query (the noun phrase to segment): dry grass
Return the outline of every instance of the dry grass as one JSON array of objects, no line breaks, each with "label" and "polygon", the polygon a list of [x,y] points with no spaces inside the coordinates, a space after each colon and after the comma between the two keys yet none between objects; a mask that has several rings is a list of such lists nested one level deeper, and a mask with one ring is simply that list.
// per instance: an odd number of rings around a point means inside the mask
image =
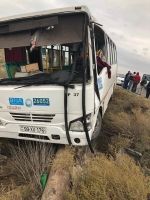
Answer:
[{"label": "dry grass", "polygon": [[48,167],[49,168],[53,158],[54,154],[54,150],[52,145],[43,143],[24,142],[24,143],[23,147],[19,146],[15,148],[14,147],[14,146],[11,147],[12,157],[13,155],[13,160],[12,165],[13,165],[16,172],[16,174],[18,178],[21,182],[21,184],[30,184],[30,185],[32,189],[32,195],[37,197],[41,195],[42,193],[42,191],[40,181],[42,173],[47,172]]},{"label": "dry grass", "polygon": [[127,157],[121,157],[118,165],[112,158],[108,159],[103,155],[99,155],[99,156],[87,161],[84,166],[82,171],[79,168],[78,172],[74,173],[72,177],[72,182],[73,184],[71,189],[67,191],[66,196],[66,200],[123,200],[146,200],[148,191],[147,182],[139,167],[137,167],[131,159]]},{"label": "dry grass", "polygon": [[2,186],[1,185],[0,192],[0,200],[28,200],[32,198],[30,198],[31,190],[30,185],[23,186],[19,186],[19,187],[13,184],[11,184],[11,185],[9,188],[8,187],[6,192],[6,188]]},{"label": "dry grass", "polygon": [[[17,146],[11,145],[9,145],[9,150],[11,154],[11,165],[13,169],[14,179],[13,178],[15,187],[12,187],[10,183],[10,188],[7,187],[7,188],[3,186],[1,190],[3,189],[3,193],[2,190],[0,194],[0,199],[9,199],[9,196],[11,197],[10,199],[25,199],[31,199],[30,200],[34,199],[38,200],[41,196],[43,191],[42,190],[40,182],[41,176],[44,172],[48,173],[53,159],[54,153],[54,148],[53,146],[49,144],[41,143],[28,142],[24,141],[26,142],[18,142]],[[19,189],[21,185],[23,188]],[[14,195],[18,195],[20,197],[18,197]],[[26,198],[29,197],[31,198]]]},{"label": "dry grass", "polygon": [[[93,158],[85,159],[82,158],[82,165],[82,169],[79,165],[78,159],[75,163],[75,168],[71,174],[72,178],[71,183],[71,187],[68,188],[66,195],[66,200],[136,200],[147,200],[147,194],[150,193],[150,181],[149,177],[145,177],[143,173],[141,168],[135,165],[131,158],[124,156],[119,158],[119,163],[118,160],[117,152],[120,147],[127,147],[132,149],[138,151],[143,154],[143,165],[150,169],[150,126],[149,122],[150,112],[150,101],[136,95],[130,93],[118,87],[115,92],[114,101],[110,104],[106,113],[103,120],[103,124],[101,136],[93,144],[95,148],[95,151],[102,152],[106,154],[105,156],[103,155],[96,154],[97,156]],[[113,159],[117,157],[117,162]]]},{"label": "dry grass", "polygon": [[123,147],[129,147],[143,154],[143,163],[146,167],[150,167],[150,131],[149,133],[150,127],[149,119],[150,117],[150,101],[146,99],[131,93],[121,88],[117,87],[114,97],[114,101],[110,104],[106,113],[103,120],[103,124],[101,136],[100,136],[95,145],[97,150],[107,153],[110,153],[110,146],[112,151],[112,145],[116,149]]},{"label": "dry grass", "polygon": [[74,164],[74,158],[75,154],[73,153],[75,153],[73,148],[69,146],[66,146],[64,151],[62,150],[61,149],[59,154],[57,154],[57,156],[53,161],[53,165],[55,169],[55,170],[60,169],[68,170],[72,170],[72,168]]}]

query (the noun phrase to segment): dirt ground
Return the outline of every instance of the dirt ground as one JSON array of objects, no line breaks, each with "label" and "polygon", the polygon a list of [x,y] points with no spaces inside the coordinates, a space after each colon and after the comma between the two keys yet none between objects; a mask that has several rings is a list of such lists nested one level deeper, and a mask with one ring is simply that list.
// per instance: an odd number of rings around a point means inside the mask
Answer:
[{"label": "dirt ground", "polygon": [[[136,95],[140,96],[139,94],[140,92],[140,88],[139,90],[140,85],[139,83],[135,94]],[[142,98],[143,97],[146,97],[146,89],[143,89],[141,93]]]}]

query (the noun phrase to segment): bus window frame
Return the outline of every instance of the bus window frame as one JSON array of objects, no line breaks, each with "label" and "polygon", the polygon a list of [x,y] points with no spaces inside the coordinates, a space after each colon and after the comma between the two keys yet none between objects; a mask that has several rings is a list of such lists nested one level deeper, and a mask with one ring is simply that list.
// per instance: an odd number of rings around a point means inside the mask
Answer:
[{"label": "bus window frame", "polygon": [[107,36],[106,40],[107,38],[107,62],[110,66],[110,61],[111,63],[110,58],[110,54],[109,41],[109,37]]}]

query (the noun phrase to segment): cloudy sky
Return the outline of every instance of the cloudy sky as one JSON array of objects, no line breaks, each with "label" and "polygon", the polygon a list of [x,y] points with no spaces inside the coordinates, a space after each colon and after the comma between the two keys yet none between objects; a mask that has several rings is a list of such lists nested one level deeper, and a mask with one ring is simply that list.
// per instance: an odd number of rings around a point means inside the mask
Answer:
[{"label": "cloudy sky", "polygon": [[118,71],[125,73],[129,70],[134,71],[139,71],[141,74],[146,73],[150,73],[150,10],[150,0],[87,0],[81,0],[83,1],[77,0],[72,1],[70,0],[0,0],[0,18],[6,16],[19,14],[50,9],[66,7],[70,6],[87,5],[89,8],[92,14],[103,27],[107,33],[112,39],[115,43],[117,47],[118,55]]}]

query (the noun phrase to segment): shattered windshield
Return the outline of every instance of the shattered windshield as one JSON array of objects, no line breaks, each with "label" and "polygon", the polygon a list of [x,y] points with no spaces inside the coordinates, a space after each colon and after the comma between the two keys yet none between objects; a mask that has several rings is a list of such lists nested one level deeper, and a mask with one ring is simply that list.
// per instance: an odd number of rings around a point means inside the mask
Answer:
[{"label": "shattered windshield", "polygon": [[[8,75],[8,79],[2,79],[0,82],[1,85],[23,85],[46,84],[61,84],[66,83],[68,79],[72,73],[72,78],[71,83],[82,83],[83,77],[83,63],[84,57],[82,44],[78,50],[78,52],[77,47],[82,43],[72,43],[70,44],[56,45],[52,45],[44,47],[35,47],[31,52],[31,47],[22,47],[9,49],[5,49],[5,56],[6,60],[5,65]],[[87,82],[90,78],[89,67],[89,58],[86,58],[87,72]],[[72,72],[74,63],[75,65],[73,75]],[[12,53],[14,57],[12,60]],[[86,55],[89,52],[87,51]]]},{"label": "shattered windshield", "polygon": [[[71,80],[69,77],[69,81],[76,83],[83,83],[83,63],[87,64],[87,79],[88,81],[90,76],[89,71],[89,60],[87,57],[85,63],[84,55],[88,54],[88,46],[84,50],[82,42],[83,38],[83,29],[85,21],[85,15],[82,13],[77,13],[75,14],[64,14],[56,16],[48,16],[32,19],[26,21],[26,19],[21,19],[16,22],[15,21],[11,22],[9,20],[7,26],[11,27],[10,28],[8,33],[7,29],[4,29],[3,24],[0,24],[0,44],[0,48],[4,50],[5,59],[4,63],[7,75],[10,80],[6,79],[1,80],[0,84],[19,84],[44,84],[63,83],[67,82],[67,77],[71,76]],[[79,44],[82,44],[80,47],[77,53],[77,48]],[[3,33],[2,34],[1,30],[4,30]],[[39,81],[37,77],[41,78]]]}]

